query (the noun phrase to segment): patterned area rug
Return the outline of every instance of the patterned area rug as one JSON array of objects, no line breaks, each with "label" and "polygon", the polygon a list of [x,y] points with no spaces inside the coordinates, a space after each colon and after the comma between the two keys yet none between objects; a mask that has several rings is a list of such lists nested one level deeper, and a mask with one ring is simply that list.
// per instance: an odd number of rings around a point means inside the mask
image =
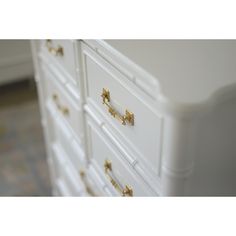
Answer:
[{"label": "patterned area rug", "polygon": [[48,170],[42,130],[37,99],[32,101],[13,106],[0,108],[0,196],[51,196],[51,191],[50,180]]}]

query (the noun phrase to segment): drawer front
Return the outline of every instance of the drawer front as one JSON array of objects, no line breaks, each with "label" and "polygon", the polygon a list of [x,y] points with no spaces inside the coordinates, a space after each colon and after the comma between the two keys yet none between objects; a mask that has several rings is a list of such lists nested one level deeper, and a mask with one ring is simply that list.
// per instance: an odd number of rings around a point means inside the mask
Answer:
[{"label": "drawer front", "polygon": [[54,164],[56,167],[58,179],[65,184],[66,187],[69,191],[71,196],[79,196],[83,194],[83,187],[81,183],[81,181],[78,175],[77,174],[75,169],[73,169],[68,161],[68,158],[65,153],[60,147],[58,144],[53,144],[52,147],[53,154]]},{"label": "drawer front", "polygon": [[77,139],[75,139],[70,130],[64,125],[63,121],[59,116],[55,121],[55,131],[56,141],[64,151],[67,155],[70,161],[77,171],[84,168],[87,164],[83,147],[81,143],[79,143]]},{"label": "drawer front", "polygon": [[62,177],[60,169],[61,169],[59,162],[57,159],[57,157],[52,147],[50,150],[51,153],[49,158],[48,159],[48,164],[50,168],[51,175],[53,175],[52,182],[53,189],[52,191],[54,196],[72,196],[72,194]]},{"label": "drawer front", "polygon": [[83,136],[82,119],[82,114],[80,108],[79,101],[77,102],[73,99],[71,97],[66,90],[56,79],[52,73],[49,70],[45,69],[43,70],[47,99],[47,103],[51,103],[53,109],[57,110],[58,114],[62,117],[65,122],[72,130],[77,137],[81,140],[83,140],[84,134]]},{"label": "drawer front", "polygon": [[60,197],[59,196],[67,197],[71,196],[71,194],[65,183],[62,179],[57,179],[55,183],[55,189],[53,190],[54,192],[53,191],[54,196]]},{"label": "drawer front", "polygon": [[41,43],[41,47],[42,51],[53,63],[60,70],[74,83],[77,83],[77,73],[75,52],[74,45],[72,40],[42,40]]},{"label": "drawer front", "polygon": [[57,180],[64,184],[65,188],[69,190],[68,191],[70,196],[87,196],[91,197],[98,196],[105,196],[109,195],[103,190],[103,184],[99,183],[97,179],[97,175],[96,172],[92,171],[91,168],[88,169],[80,163],[78,166],[74,166],[70,161],[70,158],[66,154],[59,143],[53,145],[53,154],[55,161],[54,167],[57,171]]},{"label": "drawer front", "polygon": [[82,46],[85,80],[88,105],[104,119],[105,125],[110,125],[118,137],[123,146],[128,147],[129,150],[132,150],[134,161],[138,161],[142,163],[156,176],[160,176],[161,149],[162,131],[163,122],[162,117],[157,114],[154,109],[153,109],[143,101],[142,96],[143,94],[132,84],[128,82],[127,78],[123,75],[110,64],[92,50],[83,44]]},{"label": "drawer front", "polygon": [[100,183],[98,179],[98,175],[95,170],[91,170],[91,168],[87,168],[89,169],[81,169],[80,172],[80,176],[83,183],[84,189],[85,189],[84,194],[83,196],[92,197],[108,196],[112,195],[107,194],[103,187],[103,184]]},{"label": "drawer front", "polygon": [[104,135],[100,131],[95,123],[87,116],[88,129],[89,145],[89,151],[91,159],[91,163],[98,168],[99,173],[107,184],[109,188],[113,191],[115,196],[151,196],[156,195],[146,184],[143,180],[134,170],[125,159]]}]

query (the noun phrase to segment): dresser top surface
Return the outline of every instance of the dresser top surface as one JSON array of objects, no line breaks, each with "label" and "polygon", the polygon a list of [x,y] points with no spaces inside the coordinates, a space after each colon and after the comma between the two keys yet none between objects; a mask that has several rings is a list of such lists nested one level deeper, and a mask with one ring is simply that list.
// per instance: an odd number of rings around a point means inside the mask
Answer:
[{"label": "dresser top surface", "polygon": [[157,79],[161,90],[165,97],[176,102],[185,103],[200,103],[210,97],[216,92],[225,87],[236,83],[236,40],[105,40],[105,42]]}]

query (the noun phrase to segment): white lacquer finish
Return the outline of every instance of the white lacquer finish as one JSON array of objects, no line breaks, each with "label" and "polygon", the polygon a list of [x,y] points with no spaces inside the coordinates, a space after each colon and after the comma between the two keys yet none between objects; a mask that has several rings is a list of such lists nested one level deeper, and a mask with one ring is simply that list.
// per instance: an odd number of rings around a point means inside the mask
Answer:
[{"label": "white lacquer finish", "polygon": [[[86,60],[86,67],[84,70],[85,78],[87,82],[87,103],[92,107],[94,107],[94,112],[96,111],[105,117],[103,119],[108,121],[120,135],[120,141],[128,144],[135,154],[133,158],[133,162],[141,161],[149,165],[149,169],[153,171],[156,175],[160,175],[160,155],[162,135],[162,130],[163,122],[162,115],[157,112],[145,103],[145,96],[140,97],[139,93],[133,88],[131,84],[126,82],[122,75],[109,64],[93,52],[87,47],[83,45],[82,50],[83,50],[84,60]],[[124,126],[118,120],[113,118],[108,111],[107,107],[103,105],[101,95],[104,88],[109,89],[112,105],[119,113],[124,114],[126,109],[127,109],[134,114],[134,125],[132,126],[128,124]],[[150,137],[148,142],[146,141],[146,137]]]},{"label": "white lacquer finish", "polygon": [[[33,55],[44,130],[54,195],[71,196],[183,196],[236,195],[236,66],[236,42],[232,40],[79,40],[51,40],[49,45],[55,49],[50,50],[46,40],[32,42]],[[134,123],[129,123],[126,119],[126,125],[122,124],[121,119],[126,110],[134,114]],[[102,96],[103,88],[110,92],[110,98],[105,104]],[[54,53],[60,46],[63,50],[63,54]],[[106,161],[110,161],[112,167],[107,169]]]},{"label": "white lacquer finish", "polygon": [[120,153],[104,134],[104,133],[100,131],[99,127],[88,117],[87,121],[88,123],[88,135],[90,140],[89,144],[92,151],[89,154],[91,161],[96,165],[101,176],[110,188],[113,188],[114,194],[120,195],[120,192],[115,189],[110,182],[108,177],[104,169],[104,165],[106,161],[111,162],[112,166],[112,170],[108,174],[112,176],[116,182],[120,185],[121,189],[124,189],[126,184],[127,185],[133,188],[133,196],[150,196],[155,195],[155,192],[150,189],[145,183],[143,179],[134,171],[132,167]]},{"label": "white lacquer finish", "polygon": [[[76,72],[75,67],[76,69],[76,59],[75,48],[72,40],[51,40],[49,44],[49,46],[47,41],[43,40],[41,42],[41,53],[50,60],[53,65],[55,65],[56,64],[62,75],[66,76],[72,83],[77,84],[79,80],[76,80]],[[58,55],[54,55],[54,53],[50,51],[50,48],[55,49],[62,48],[62,56],[59,52]]]}]

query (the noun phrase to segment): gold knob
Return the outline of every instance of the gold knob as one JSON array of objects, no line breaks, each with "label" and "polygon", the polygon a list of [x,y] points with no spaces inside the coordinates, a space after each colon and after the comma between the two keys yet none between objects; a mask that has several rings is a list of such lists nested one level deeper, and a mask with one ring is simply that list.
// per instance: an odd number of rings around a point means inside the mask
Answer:
[{"label": "gold knob", "polygon": [[133,191],[131,187],[130,189],[130,187],[126,185],[124,190],[122,192],[123,196],[133,196]]},{"label": "gold knob", "polygon": [[52,99],[53,97],[53,99],[55,102],[58,98],[57,94],[53,94]]},{"label": "gold knob", "polygon": [[63,114],[64,115],[69,115],[69,109],[66,107],[61,105],[59,99],[58,95],[57,94],[53,94],[52,97],[52,98],[56,105],[59,111],[60,110]]},{"label": "gold knob", "polygon": [[61,110],[64,115],[69,115],[69,109],[66,107],[62,107]]},{"label": "gold knob", "polygon": [[112,165],[111,161],[107,160],[105,160],[104,165],[104,169],[107,174],[108,169],[110,171],[112,171]]},{"label": "gold knob", "polygon": [[87,193],[91,196],[96,196],[96,195],[92,189],[88,184],[86,180],[86,174],[84,170],[80,170],[80,172],[79,173],[81,178],[83,182]]},{"label": "gold knob", "polygon": [[63,56],[64,52],[62,47],[58,45],[57,47],[53,47],[52,44],[52,40],[48,40],[50,39],[46,40],[46,46],[48,50],[52,55],[57,56]]}]

